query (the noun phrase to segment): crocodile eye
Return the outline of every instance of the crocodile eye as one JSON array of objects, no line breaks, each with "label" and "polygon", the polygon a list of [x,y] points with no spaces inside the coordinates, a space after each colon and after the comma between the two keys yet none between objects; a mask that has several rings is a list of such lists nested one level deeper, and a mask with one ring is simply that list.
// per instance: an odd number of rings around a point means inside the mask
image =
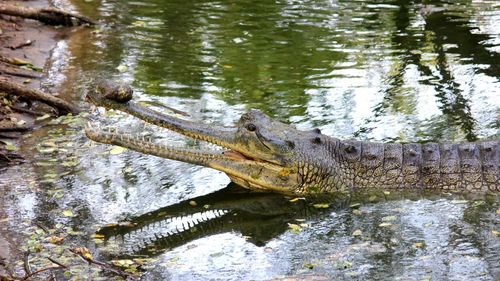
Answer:
[{"label": "crocodile eye", "polygon": [[251,132],[253,132],[257,129],[255,125],[251,123],[246,125],[246,129]]}]

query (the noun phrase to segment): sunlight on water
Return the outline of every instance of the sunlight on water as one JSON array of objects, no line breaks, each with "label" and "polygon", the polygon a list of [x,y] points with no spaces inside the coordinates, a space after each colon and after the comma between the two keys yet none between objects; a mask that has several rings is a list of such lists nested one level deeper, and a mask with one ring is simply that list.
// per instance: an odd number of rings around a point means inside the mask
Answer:
[{"label": "sunlight on water", "polygon": [[[499,53],[494,49],[499,38],[495,30],[498,13],[493,4],[485,1],[458,5],[443,3],[427,4],[344,2],[267,2],[241,1],[237,3],[211,2],[165,2],[160,1],[116,3],[111,1],[103,3],[101,11],[111,16],[109,25],[118,25],[119,32],[104,32],[97,37],[103,44],[99,61],[109,77],[109,70],[120,65],[128,67],[126,73],[115,75],[131,82],[151,99],[187,107],[198,111],[207,95],[219,100],[229,112],[236,110],[235,116],[251,108],[259,108],[280,119],[293,121],[301,128],[319,127],[334,136],[382,140],[428,140],[437,139],[456,140],[489,137],[498,133],[498,69]],[[111,45],[116,46],[117,52],[109,52]],[[128,10],[126,15],[120,14],[118,10]]]},{"label": "sunlight on water", "polygon": [[[72,40],[62,42],[55,55],[59,58],[51,71],[52,82],[67,81],[62,86],[74,96],[84,95],[100,79],[120,79],[133,84],[136,99],[168,113],[160,104],[186,112],[191,120],[230,126],[248,109],[257,108],[280,120],[291,123],[302,129],[320,128],[324,133],[335,137],[382,141],[461,141],[500,137],[500,11],[497,1],[430,1],[425,4],[402,1],[134,1],[103,0],[99,1],[73,1],[79,11],[102,19],[97,32],[79,31]],[[51,126],[27,139],[23,147],[31,156],[30,163],[10,169],[6,174],[12,184],[6,205],[10,215],[18,221],[29,219],[81,230],[86,234],[72,239],[93,249],[95,256],[104,260],[124,256],[144,255],[157,258],[153,268],[147,271],[145,280],[209,280],[223,277],[227,280],[283,280],[287,277],[318,280],[499,280],[500,244],[493,231],[499,231],[499,198],[416,194],[384,200],[388,195],[367,195],[357,202],[337,202],[325,211],[311,210],[311,206],[292,205],[286,197],[267,195],[243,196],[230,192],[229,179],[224,174],[208,169],[128,151],[113,152],[113,148],[88,141],[81,131],[85,120],[79,117],[52,121]],[[110,111],[86,117],[155,139],[164,143],[192,147],[207,146],[172,133],[147,126],[123,114]],[[132,219],[137,225],[109,230],[115,236],[101,245],[89,238],[98,226]],[[61,210],[72,210],[75,216],[60,217]],[[22,226],[12,222],[12,229],[21,230]],[[58,74],[61,68],[65,70],[66,79]],[[64,49],[71,53],[70,57],[62,56]],[[38,150],[28,151],[32,144]]]}]

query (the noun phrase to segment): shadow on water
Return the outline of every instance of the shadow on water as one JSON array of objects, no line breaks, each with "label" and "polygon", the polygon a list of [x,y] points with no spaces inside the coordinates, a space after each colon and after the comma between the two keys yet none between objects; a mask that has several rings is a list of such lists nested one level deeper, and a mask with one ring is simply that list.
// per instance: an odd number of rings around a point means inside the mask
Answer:
[{"label": "shadow on water", "polygon": [[290,229],[290,223],[297,224],[297,220],[303,220],[323,214],[328,211],[349,207],[351,197],[347,194],[341,194],[318,198],[294,198],[287,198],[279,194],[251,192],[231,183],[225,188],[210,194],[190,199],[135,217],[127,218],[122,222],[101,227],[96,233],[103,235],[108,239],[113,238],[120,243],[119,249],[125,251],[118,254],[120,258],[134,256],[148,256],[160,254],[167,250],[174,248],[203,237],[222,233],[235,231],[246,237],[247,241],[258,246],[264,246],[272,239]]},{"label": "shadow on water", "polygon": [[[96,233],[105,237],[105,243],[100,246],[100,255],[106,259],[129,259],[162,255],[177,260],[179,254],[189,263],[192,255],[196,256],[196,248],[208,242],[211,248],[223,251],[211,255],[223,256],[231,253],[224,253],[223,241],[211,242],[212,237],[225,234],[240,235],[248,242],[268,252],[263,255],[276,257],[268,259],[283,266],[271,270],[266,268],[265,279],[290,270],[294,272],[304,265],[305,260],[296,265],[288,259],[300,256],[315,267],[314,278],[346,278],[357,277],[381,279],[396,278],[404,271],[410,269],[406,278],[419,278],[423,276],[458,278],[462,276],[479,280],[488,280],[492,276],[500,274],[494,265],[500,262],[498,254],[500,245],[489,232],[500,225],[494,214],[499,202],[496,196],[468,195],[464,199],[463,195],[432,192],[384,192],[377,190],[338,194],[319,198],[289,198],[276,194],[250,192],[230,183],[226,188],[209,194],[190,199],[137,216],[128,217],[120,222],[103,226]],[[183,266],[173,277],[178,278],[190,278],[189,267]],[[293,278],[307,278],[309,273],[292,273]],[[247,259],[252,260],[251,248],[245,247],[239,251],[249,251]],[[158,271],[153,269],[149,274],[157,277]],[[304,251],[314,251],[307,255]],[[202,276],[212,276],[208,272]],[[260,276],[254,272],[250,276]]]}]

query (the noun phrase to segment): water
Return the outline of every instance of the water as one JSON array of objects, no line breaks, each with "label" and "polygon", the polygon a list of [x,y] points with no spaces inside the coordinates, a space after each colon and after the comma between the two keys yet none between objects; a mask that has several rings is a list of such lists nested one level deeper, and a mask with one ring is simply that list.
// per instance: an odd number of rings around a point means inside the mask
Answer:
[{"label": "water", "polygon": [[[258,108],[277,119],[291,123],[301,129],[320,128],[324,133],[335,137],[382,141],[464,141],[499,137],[500,98],[500,7],[496,1],[428,1],[424,3],[403,1],[227,1],[108,1],[74,2],[80,12],[101,19],[98,31],[80,30],[57,47],[49,81],[62,83],[61,95],[78,100],[100,79],[116,78],[132,83],[137,99],[162,111],[161,103],[183,111],[192,119],[207,123],[230,125],[249,108]],[[25,140],[21,149],[29,155],[29,163],[8,169],[2,176],[4,215],[10,219],[0,225],[14,236],[24,231],[29,238],[33,229],[26,227],[36,222],[65,236],[67,245],[88,247],[96,258],[104,261],[121,258],[152,257],[143,279],[200,280],[283,280],[287,277],[310,280],[352,279],[385,280],[494,280],[500,279],[499,201],[497,196],[465,196],[461,195],[382,192],[357,195],[352,198],[328,200],[330,209],[314,208],[310,202],[292,202],[278,195],[235,195],[227,177],[216,171],[127,151],[123,152],[88,141],[82,133],[83,118],[60,119]],[[192,146],[206,146],[169,132],[151,129],[135,119],[116,112],[107,112],[99,117],[93,112],[90,118],[169,143]],[[135,222],[143,229],[113,227],[101,229],[110,240],[92,239],[98,228],[120,221]],[[23,246],[27,238],[11,244]],[[73,277],[84,273],[74,271]],[[81,105],[91,111],[82,100]]]}]

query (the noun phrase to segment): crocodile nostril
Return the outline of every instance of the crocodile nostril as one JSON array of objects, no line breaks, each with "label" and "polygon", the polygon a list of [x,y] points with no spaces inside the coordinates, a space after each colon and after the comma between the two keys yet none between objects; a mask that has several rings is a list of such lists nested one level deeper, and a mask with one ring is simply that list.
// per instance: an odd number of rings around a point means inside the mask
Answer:
[{"label": "crocodile nostril", "polygon": [[247,124],[246,127],[247,130],[252,132],[256,131],[257,128],[254,124],[250,123],[251,124]]}]

